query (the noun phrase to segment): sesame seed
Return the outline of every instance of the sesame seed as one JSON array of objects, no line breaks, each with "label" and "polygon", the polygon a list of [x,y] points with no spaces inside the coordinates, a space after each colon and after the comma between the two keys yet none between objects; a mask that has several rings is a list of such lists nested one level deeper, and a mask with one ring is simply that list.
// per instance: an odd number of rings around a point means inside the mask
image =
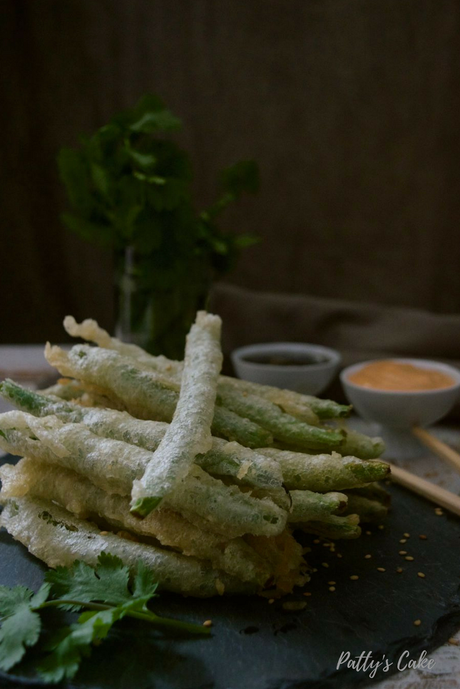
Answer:
[{"label": "sesame seed", "polygon": [[329,580],[328,585],[334,586],[336,583],[335,581],[330,581]]},{"label": "sesame seed", "polygon": [[381,567],[379,567],[378,566],[377,571],[381,572],[385,572],[386,571],[385,568]]},{"label": "sesame seed", "polygon": [[370,531],[366,531],[365,534],[369,536],[373,533]]},{"label": "sesame seed", "polygon": [[407,556],[406,555],[405,560],[409,561],[413,561],[414,559],[414,557],[412,556]]},{"label": "sesame seed", "polygon": [[378,525],[378,529],[383,530],[384,530],[385,526],[381,524],[382,525]]},{"label": "sesame seed", "polygon": [[269,605],[270,604],[273,604],[274,603],[274,599],[272,598],[268,600]]},{"label": "sesame seed", "polygon": [[323,567],[328,568],[329,566],[330,565],[326,562],[322,562],[324,563],[321,563]]},{"label": "sesame seed", "polygon": [[421,625],[421,621],[422,620],[418,619],[416,620],[415,620],[413,624],[415,625],[413,626],[419,626]]},{"label": "sesame seed", "polygon": [[337,589],[333,586],[330,586],[329,589],[330,592],[333,592]]},{"label": "sesame seed", "polygon": [[206,627],[211,627],[212,625],[212,620],[209,619],[204,622],[203,621],[203,626]]},{"label": "sesame seed", "polygon": [[407,551],[403,550],[399,550],[401,551],[398,551],[400,555],[407,555]]},{"label": "sesame seed", "polygon": [[358,580],[359,578],[359,576],[357,575],[351,575],[350,578],[350,580]]},{"label": "sesame seed", "polygon": [[342,558],[343,557],[341,553],[338,553],[336,554],[338,558]]},{"label": "sesame seed", "polygon": [[406,532],[406,533],[403,534],[405,538],[409,538],[410,536],[410,534]]},{"label": "sesame seed", "polygon": [[422,540],[427,540],[427,536],[424,534],[420,534],[419,537]]},{"label": "sesame seed", "polygon": [[312,569],[313,573],[319,572],[318,571],[318,569],[316,568],[314,568]]},{"label": "sesame seed", "polygon": [[100,534],[101,536],[105,536],[108,535],[108,531],[101,531]]},{"label": "sesame seed", "polygon": [[407,539],[403,539],[405,538],[399,540],[401,541],[398,541],[402,544],[406,543],[407,541]]},{"label": "sesame seed", "polygon": [[435,514],[438,516],[442,516],[443,514],[443,510],[440,508],[436,508],[435,510]]},{"label": "sesame seed", "polygon": [[313,594],[310,592],[304,592],[303,595],[307,597],[311,596]]},{"label": "sesame seed", "polygon": [[320,542],[320,540],[318,539],[314,539],[313,543],[315,544],[319,544]]},{"label": "sesame seed", "polygon": [[365,559],[371,559],[372,555],[371,554],[367,554],[363,557],[365,557]]},{"label": "sesame seed", "polygon": [[417,573],[418,577],[423,578],[425,578],[425,574],[423,572],[419,572]]},{"label": "sesame seed", "polygon": [[402,573],[403,571],[404,570],[400,567],[399,566],[396,570],[397,573]]}]

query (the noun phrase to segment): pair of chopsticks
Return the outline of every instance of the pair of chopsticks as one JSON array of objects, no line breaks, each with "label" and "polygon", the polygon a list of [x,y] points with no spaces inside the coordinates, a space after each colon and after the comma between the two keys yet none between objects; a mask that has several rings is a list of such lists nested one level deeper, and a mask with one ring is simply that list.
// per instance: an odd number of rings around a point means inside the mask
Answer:
[{"label": "pair of chopsticks", "polygon": [[[460,516],[460,496],[456,495],[445,489],[415,475],[401,468],[391,464],[391,477],[394,482],[399,484],[428,499],[451,512]],[[444,461],[450,464],[454,469],[460,473],[460,455],[454,450],[424,429],[415,426],[412,430],[413,434],[425,445]]]}]

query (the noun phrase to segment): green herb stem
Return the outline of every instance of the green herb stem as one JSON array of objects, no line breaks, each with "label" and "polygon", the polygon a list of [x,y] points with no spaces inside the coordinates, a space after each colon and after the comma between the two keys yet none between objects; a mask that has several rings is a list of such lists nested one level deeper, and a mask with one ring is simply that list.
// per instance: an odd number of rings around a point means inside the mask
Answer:
[{"label": "green herb stem", "polygon": [[[164,618],[159,616],[152,612],[127,611],[126,616],[134,618],[154,624],[158,626],[179,630],[195,634],[210,635],[210,629],[196,624],[183,622],[169,618]],[[79,606],[89,610],[100,611],[111,610],[113,606],[100,603],[89,603],[76,600],[58,599],[45,602],[36,608],[36,610],[52,607],[57,607],[65,605]]]}]

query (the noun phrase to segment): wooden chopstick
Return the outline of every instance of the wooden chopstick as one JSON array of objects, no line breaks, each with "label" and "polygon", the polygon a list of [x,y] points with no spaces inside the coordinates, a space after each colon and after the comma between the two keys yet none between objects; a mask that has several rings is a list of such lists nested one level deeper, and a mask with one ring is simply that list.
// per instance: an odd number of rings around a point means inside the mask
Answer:
[{"label": "wooden chopstick", "polygon": [[455,514],[460,516],[460,497],[451,492],[413,474],[390,463],[391,471],[391,479],[395,482],[430,500],[436,504]]},{"label": "wooden chopstick", "polygon": [[424,429],[420,427],[414,427],[412,430],[413,434],[427,447],[433,451],[439,458],[451,465],[454,469],[460,473],[460,454],[440,440]]}]

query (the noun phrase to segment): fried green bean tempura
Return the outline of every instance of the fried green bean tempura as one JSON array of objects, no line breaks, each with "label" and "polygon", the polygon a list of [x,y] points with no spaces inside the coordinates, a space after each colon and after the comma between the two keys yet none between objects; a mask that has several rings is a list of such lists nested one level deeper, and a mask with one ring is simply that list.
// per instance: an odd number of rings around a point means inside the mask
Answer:
[{"label": "fried green bean tempura", "polygon": [[259,452],[278,461],[282,472],[285,485],[289,490],[309,490],[317,492],[340,491],[383,479],[390,473],[390,467],[386,462],[378,460],[362,460],[355,457],[342,457],[339,453],[311,455],[295,452],[279,450],[274,448],[261,448]]},{"label": "fried green bean tempura", "polygon": [[381,456],[385,449],[384,441],[379,437],[372,438],[351,429],[346,429],[346,435],[344,445],[340,448],[340,452],[344,455],[352,455],[362,459],[375,459]]},{"label": "fried green bean tempura", "polygon": [[[288,390],[283,390],[273,387],[236,379],[224,376],[220,376],[218,387],[218,392],[223,393],[230,391],[240,394],[246,393],[255,395],[276,404],[289,414],[308,424],[314,425],[318,422],[318,418],[325,419],[349,417],[351,410],[351,406],[341,405],[331,400],[325,400]],[[78,325],[73,317],[67,316],[64,321],[64,327],[71,336],[78,337],[96,343],[101,347],[117,351],[138,361],[163,374],[180,381],[183,366],[182,362],[170,360],[163,356],[152,356],[136,345],[126,344],[117,339],[113,338],[92,319],[87,319]]]},{"label": "fried green bean tempura", "polygon": [[147,567],[153,571],[161,589],[198,597],[208,597],[224,593],[253,593],[257,590],[254,585],[243,582],[220,571],[212,569],[209,563],[152,545],[147,545],[133,542],[111,533],[101,534],[99,528],[87,521],[79,519],[50,501],[29,497],[7,499],[0,517],[0,524],[17,540],[27,547],[30,552],[51,567],[64,566],[69,567],[77,559],[95,567],[100,552],[106,552],[118,557],[127,565],[134,570],[139,560],[143,560]]},{"label": "fried green bean tempura", "polygon": [[323,538],[334,540],[341,539],[345,540],[358,538],[361,534],[361,529],[359,525],[359,517],[356,513],[345,517],[331,515],[327,521],[310,521],[298,526],[305,532],[314,534]]},{"label": "fried green bean tempura", "polygon": [[248,418],[270,431],[275,438],[287,443],[294,444],[303,449],[328,449],[337,448],[343,443],[344,433],[338,430],[319,428],[302,422],[281,410],[279,406],[269,401],[250,394],[242,396],[229,391],[224,393],[218,393],[218,400],[229,409],[240,415]]},{"label": "fried green bean tempura", "polygon": [[289,522],[299,523],[313,521],[328,521],[329,517],[338,512],[343,512],[347,505],[347,496],[341,493],[336,492],[332,492],[321,494],[306,490],[295,490],[290,492],[291,501],[292,501],[288,518]]},{"label": "fried green bean tempura", "polygon": [[[21,410],[39,417],[54,415],[66,423],[82,423],[90,430],[97,435],[129,443],[153,452],[157,449],[169,425],[164,422],[137,419],[127,413],[108,409],[85,407],[73,402],[66,402],[50,395],[45,395],[26,389],[8,379],[0,383],[0,395]],[[230,442],[217,438],[213,438],[211,450],[205,454],[196,456],[195,462],[212,475],[234,477],[239,483],[261,488],[274,489],[280,487],[283,480],[280,467],[277,462],[235,442]]]},{"label": "fried green bean tempura", "polygon": [[184,365],[179,396],[172,420],[141,479],[133,482],[131,511],[138,516],[144,517],[159,505],[165,496],[169,494],[178,481],[187,474],[197,455],[207,453],[212,446],[211,426],[214,414],[217,384],[223,358],[220,346],[221,318],[204,312],[198,312],[196,321],[187,336]]},{"label": "fried green bean tempura", "polygon": [[196,527],[179,514],[169,509],[157,509],[141,521],[130,514],[128,498],[106,493],[92,484],[85,478],[70,470],[26,458],[15,465],[3,465],[0,469],[0,477],[2,481],[2,496],[9,498],[22,497],[26,495],[41,499],[53,500],[79,518],[93,520],[100,518],[116,530],[125,530],[142,536],[155,538],[164,546],[179,550],[182,554],[210,561],[216,569],[220,569],[245,581],[249,581],[262,586],[270,576],[270,569],[267,563],[247,544],[241,539],[228,540]]},{"label": "fried green bean tempura", "polygon": [[344,514],[349,514],[353,513],[358,514],[360,518],[360,522],[364,523],[369,522],[380,523],[387,517],[388,511],[388,507],[377,500],[368,498],[361,495],[350,493],[348,493],[348,504]]},{"label": "fried green bean tempura", "polygon": [[[122,356],[115,351],[82,345],[77,345],[67,352],[56,346],[51,347],[48,343],[44,352],[49,363],[57,368],[62,375],[72,376],[105,389],[122,401],[129,413],[138,418],[171,422],[179,397],[179,386],[143,366],[131,358]],[[266,446],[272,444],[272,437],[270,433],[256,424],[216,404],[212,428],[214,434],[250,447]]]},{"label": "fried green bean tempura", "polygon": [[[53,416],[37,418],[19,411],[0,414],[0,448],[12,454],[30,457],[71,469],[85,476],[95,485],[107,492],[125,496],[131,494],[133,481],[141,478],[152,456],[151,452],[117,440],[98,437],[82,424],[77,423],[65,424]],[[287,513],[268,498],[258,499],[234,486],[228,486],[205,473],[200,467],[193,465],[189,474],[179,481],[167,498],[168,505],[188,517],[188,513],[195,513],[202,519],[207,520],[210,529],[231,537],[251,533],[271,536],[280,533],[286,524]]]}]

